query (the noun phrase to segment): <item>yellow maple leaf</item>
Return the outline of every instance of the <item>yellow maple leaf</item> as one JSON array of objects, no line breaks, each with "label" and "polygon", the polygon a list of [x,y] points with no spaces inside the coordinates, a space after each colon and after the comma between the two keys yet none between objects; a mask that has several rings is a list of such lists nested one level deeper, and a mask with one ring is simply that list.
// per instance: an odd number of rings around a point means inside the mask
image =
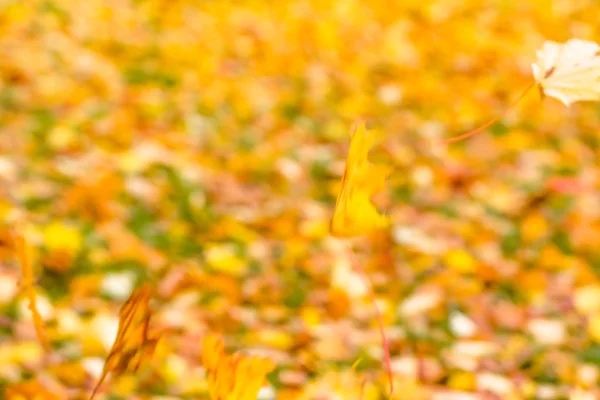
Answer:
[{"label": "yellow maple leaf", "polygon": [[382,190],[385,186],[385,180],[390,171],[389,167],[371,164],[368,159],[368,152],[373,143],[373,138],[368,133],[363,123],[359,123],[354,127],[342,181],[342,187],[338,196],[329,232],[336,237],[351,237],[369,233],[375,230],[383,228],[389,224],[389,217],[380,214],[371,201],[371,197],[378,191]]},{"label": "yellow maple leaf", "polygon": [[129,298],[121,308],[119,315],[119,322],[117,336],[105,362],[102,374],[90,398],[92,400],[97,391],[109,372],[117,376],[127,372],[135,372],[144,360],[151,358],[158,342],[159,337],[149,337],[149,324],[151,316],[151,311],[149,306],[150,296],[150,288],[148,284],[144,284],[143,286],[133,291]]},{"label": "yellow maple leaf", "polygon": [[576,101],[595,101],[600,100],[600,46],[593,42],[576,39],[572,39],[563,44],[547,40],[543,45],[542,49],[537,52],[537,61],[532,64],[533,74],[536,81],[545,95],[555,98],[563,102],[567,106]]},{"label": "yellow maple leaf", "polygon": [[218,335],[210,334],[203,340],[202,351],[202,358],[207,374],[210,397],[214,400],[255,400],[265,381],[265,376],[275,368],[270,360],[260,357],[237,354],[231,355],[226,354],[222,338]]}]

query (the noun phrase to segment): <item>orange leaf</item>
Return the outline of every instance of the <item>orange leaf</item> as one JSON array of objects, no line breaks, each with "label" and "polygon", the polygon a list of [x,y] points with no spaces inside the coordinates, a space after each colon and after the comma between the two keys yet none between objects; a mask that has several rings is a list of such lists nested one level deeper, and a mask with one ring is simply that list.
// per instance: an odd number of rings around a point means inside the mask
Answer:
[{"label": "orange leaf", "polygon": [[99,388],[109,372],[118,376],[126,372],[135,372],[144,360],[151,358],[154,352],[159,339],[158,337],[150,338],[148,332],[151,315],[151,311],[149,306],[150,296],[150,289],[148,284],[144,284],[143,286],[133,291],[129,298],[121,308],[119,315],[119,325],[116,339],[106,359],[101,377],[92,394],[90,400],[94,397]]},{"label": "orange leaf", "polygon": [[59,400],[63,397],[47,389],[36,380],[28,380],[28,381],[12,385],[6,388],[4,395],[9,399],[22,399],[45,400]]}]

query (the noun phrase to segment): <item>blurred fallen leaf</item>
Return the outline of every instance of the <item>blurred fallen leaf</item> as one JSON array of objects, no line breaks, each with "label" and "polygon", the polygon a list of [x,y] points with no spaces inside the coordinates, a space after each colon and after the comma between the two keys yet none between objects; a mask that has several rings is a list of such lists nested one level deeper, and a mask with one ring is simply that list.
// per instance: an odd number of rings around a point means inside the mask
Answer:
[{"label": "blurred fallen leaf", "polygon": [[63,398],[59,395],[50,391],[42,386],[37,380],[30,380],[25,382],[20,383],[7,387],[4,393],[7,399],[16,400],[59,400]]},{"label": "blurred fallen leaf", "polygon": [[593,42],[576,39],[572,39],[563,44],[551,41],[546,41],[541,49],[537,53],[537,61],[532,64],[533,74],[536,81],[545,95],[556,98],[568,106],[572,103],[578,101],[595,101],[600,100],[600,46]]},{"label": "blurred fallen leaf", "polygon": [[64,197],[65,205],[69,211],[90,221],[100,222],[109,220],[118,214],[113,200],[121,189],[122,183],[119,178],[114,175],[107,174],[99,177],[87,177],[76,183],[65,193]]},{"label": "blurred fallen leaf", "polygon": [[119,326],[116,339],[107,357],[102,374],[90,398],[93,399],[97,391],[109,372],[117,376],[127,372],[136,372],[142,362],[151,358],[159,340],[159,337],[149,337],[149,323],[151,316],[151,311],[149,307],[150,295],[150,288],[148,284],[144,284],[143,286],[133,291],[129,298],[122,307],[119,314]]},{"label": "blurred fallen leaf", "polygon": [[347,315],[351,307],[350,299],[347,292],[341,288],[337,287],[333,287],[328,290],[327,296],[327,310],[333,319],[340,319]]},{"label": "blurred fallen leaf", "polygon": [[64,252],[70,255],[74,255],[81,249],[82,243],[81,233],[75,228],[57,221],[54,221],[45,227],[43,231],[45,248],[49,252],[57,252],[59,251]]},{"label": "blurred fallen leaf", "polygon": [[0,260],[8,259],[12,259],[14,255],[15,251],[14,235],[12,234],[12,230],[7,226],[0,226]]},{"label": "blurred fallen leaf", "polygon": [[574,195],[579,194],[586,189],[585,185],[578,179],[573,177],[553,177],[548,182],[548,188],[553,191],[563,194],[570,194]]},{"label": "blurred fallen leaf", "polygon": [[368,135],[364,123],[358,123],[353,129],[350,147],[342,180],[342,187],[338,196],[330,228],[331,234],[338,237],[352,237],[368,233],[387,226],[389,222],[388,217],[380,214],[370,200],[374,193],[384,188],[386,178],[390,171],[389,167],[371,164],[368,159],[368,153],[373,141],[373,137]]}]

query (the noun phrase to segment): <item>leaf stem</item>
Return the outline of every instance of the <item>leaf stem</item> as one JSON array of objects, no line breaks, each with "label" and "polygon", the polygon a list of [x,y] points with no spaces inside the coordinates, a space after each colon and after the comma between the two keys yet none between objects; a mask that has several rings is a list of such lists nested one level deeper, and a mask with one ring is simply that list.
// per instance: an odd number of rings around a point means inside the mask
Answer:
[{"label": "leaf stem", "polygon": [[456,142],[461,140],[466,139],[480,133],[491,126],[497,122],[502,118],[520,102],[529,92],[536,84],[535,80],[526,87],[526,88],[517,99],[506,108],[501,114],[475,129],[460,135],[447,139],[440,140],[442,144],[448,144]]},{"label": "leaf stem", "polygon": [[37,307],[37,299],[34,284],[34,279],[33,268],[28,253],[26,240],[21,231],[19,229],[15,234],[14,238],[15,240],[16,254],[22,270],[23,278],[23,285],[26,295],[29,300],[29,305],[28,307],[32,314],[32,318],[37,338],[46,351],[50,351],[50,347],[44,326],[45,326],[44,321]]},{"label": "leaf stem", "polygon": [[384,367],[388,376],[390,388],[390,397],[393,395],[394,389],[389,347],[389,343],[385,333],[383,320],[381,312],[377,305],[372,286],[364,269],[356,259],[350,245],[348,245],[348,250],[351,255],[353,265],[363,281],[367,289],[368,296],[374,307],[375,311],[380,335],[384,351]]}]

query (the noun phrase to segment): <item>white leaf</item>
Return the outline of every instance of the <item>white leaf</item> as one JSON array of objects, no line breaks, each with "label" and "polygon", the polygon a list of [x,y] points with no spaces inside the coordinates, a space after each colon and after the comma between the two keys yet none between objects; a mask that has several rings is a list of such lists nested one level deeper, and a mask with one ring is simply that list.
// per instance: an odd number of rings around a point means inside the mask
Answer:
[{"label": "white leaf", "polygon": [[541,50],[537,51],[537,60],[532,66],[534,78],[541,87],[545,95],[556,98],[561,101],[567,106],[576,101],[600,101],[600,46],[593,42],[576,39],[572,39],[563,44],[550,41],[545,42]]}]

